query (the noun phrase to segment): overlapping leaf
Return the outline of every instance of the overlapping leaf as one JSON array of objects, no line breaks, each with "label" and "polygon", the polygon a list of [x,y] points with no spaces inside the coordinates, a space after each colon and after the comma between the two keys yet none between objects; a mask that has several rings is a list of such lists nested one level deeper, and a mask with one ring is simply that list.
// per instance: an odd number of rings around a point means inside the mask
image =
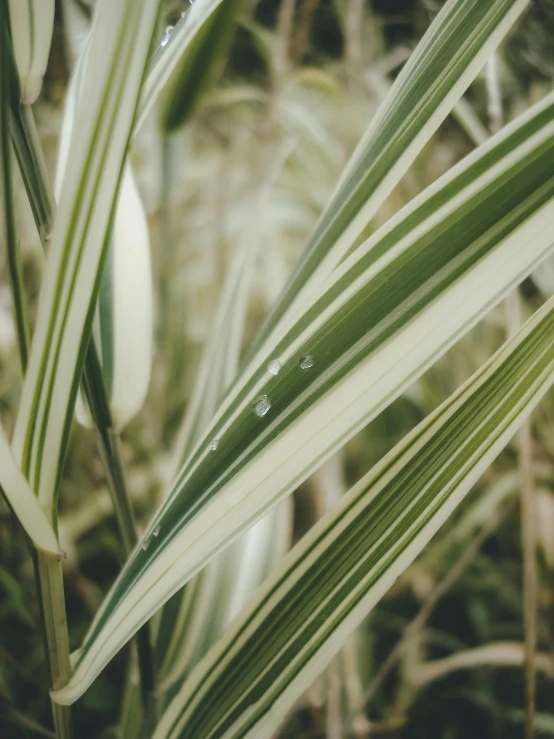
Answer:
[{"label": "overlapping leaf", "polygon": [[226,736],[259,738],[272,736],[291,706],[310,685],[366,615],[432,537],[479,478],[554,381],[554,300],[550,300],[501,350],[458,391],[402,441],[323,518],[293,550],[277,573],[269,580],[246,613],[228,631],[197,668],[163,716],[153,739],[201,736],[206,738]]},{"label": "overlapping leaf", "polygon": [[[77,698],[112,656],[173,592],[193,576],[212,556],[297,485],[330,454],[384,408],[546,256],[554,243],[552,230],[554,179],[550,163],[554,148],[554,96],[550,96],[454,168],[394,217],[309,296],[306,309],[260,358],[251,373],[241,377],[180,473],[173,491],[152,522],[146,537],[149,547],[136,549],[105,601],[75,659],[75,672],[67,688],[56,694],[56,699],[67,703]],[[268,371],[268,361],[278,359],[282,368],[276,377]],[[220,440],[215,453],[210,445],[214,438]]]},{"label": "overlapping leaf", "polygon": [[321,216],[292,277],[254,343],[250,355],[285,318],[292,320],[305,291],[325,279],[354,245],[359,236],[426,143],[438,128],[527,4],[527,1],[499,0],[468,0],[464,2],[449,0],[445,5],[402,70],[370,124],[343,173],[327,206]]},{"label": "overlapping leaf", "polygon": [[14,447],[24,473],[37,493],[42,506],[56,520],[56,497],[80,372],[88,342],[95,300],[113,212],[127,146],[132,127],[158,11],[158,0],[101,0],[96,10],[82,92],[76,116],[75,135],[72,139],[56,224],[39,305],[38,319],[14,437]]}]

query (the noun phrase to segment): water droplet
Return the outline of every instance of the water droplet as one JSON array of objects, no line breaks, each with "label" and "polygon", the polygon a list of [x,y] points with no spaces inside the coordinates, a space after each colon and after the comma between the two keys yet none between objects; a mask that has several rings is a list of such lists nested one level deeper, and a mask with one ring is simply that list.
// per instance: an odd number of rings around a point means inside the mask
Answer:
[{"label": "water droplet", "polygon": [[210,447],[212,451],[218,450],[217,449],[219,444],[219,440],[218,439],[214,439],[211,443]]},{"label": "water droplet", "polygon": [[255,414],[259,417],[265,416],[271,407],[271,404],[266,394],[257,398],[254,402],[253,407]]},{"label": "water droplet", "polygon": [[145,540],[142,545],[142,550],[145,551],[147,550],[150,545],[151,541],[149,537],[148,539]]},{"label": "water droplet", "polygon": [[268,365],[268,369],[269,373],[275,376],[279,374],[281,368],[281,364],[279,360],[278,359],[274,359],[270,361]]},{"label": "water droplet", "polygon": [[65,560],[67,559],[67,552],[63,549],[60,550],[61,554],[61,558]]},{"label": "water droplet", "polygon": [[299,365],[302,370],[305,370],[310,368],[314,365],[314,361],[312,355],[308,354],[303,357],[302,357],[300,361],[300,365]]},{"label": "water droplet", "polygon": [[169,41],[171,34],[173,30],[173,25],[172,27],[171,25],[166,27],[164,36],[163,37],[161,43],[161,47],[165,47]]},{"label": "water droplet", "polygon": [[158,537],[160,533],[161,527],[160,525],[157,525],[154,529],[152,533],[153,536],[157,538]]}]

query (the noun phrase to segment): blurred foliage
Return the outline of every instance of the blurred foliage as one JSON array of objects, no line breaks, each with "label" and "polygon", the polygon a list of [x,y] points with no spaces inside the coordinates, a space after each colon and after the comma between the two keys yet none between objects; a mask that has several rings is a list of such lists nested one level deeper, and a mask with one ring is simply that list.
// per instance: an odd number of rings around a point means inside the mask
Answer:
[{"label": "blurred foliage", "polygon": [[[157,354],[148,403],[124,433],[124,448],[136,513],[143,526],[167,484],[167,457],[182,414],[225,271],[234,252],[247,239],[254,220],[259,223],[261,243],[244,344],[250,340],[287,277],[353,148],[398,70],[442,3],[432,0],[297,0],[289,28],[283,22],[282,7],[288,0],[248,1],[223,73],[202,99],[187,127],[167,137],[159,133],[157,113],[147,122],[131,153],[151,224],[158,305]],[[372,737],[467,739],[477,737],[507,739],[523,735],[523,673],[520,667],[487,665],[445,674],[438,680],[417,686],[413,678],[424,663],[491,642],[522,642],[521,556],[515,451],[508,447],[445,527],[377,607],[355,638],[356,671],[339,663],[339,718],[344,737],[363,737],[359,716],[369,717]],[[13,739],[41,736],[37,727],[51,727],[45,670],[30,554],[6,507],[0,503],[0,736]],[[102,597],[116,576],[123,556],[93,435],[75,425],[62,488],[61,538],[65,550],[66,598],[73,647],[80,641]],[[500,307],[444,356],[425,376],[348,444],[340,460],[349,486],[469,376],[505,339],[504,315]],[[498,53],[506,119],[510,119],[550,89],[554,70],[554,2],[535,0]],[[539,651],[554,652],[554,396],[551,392],[533,416],[534,453],[541,519],[540,536]],[[459,123],[449,117],[368,228],[368,234],[474,147]],[[53,172],[71,53],[61,26],[72,12],[86,22],[91,2],[68,0],[58,7],[54,42],[44,93],[36,108],[43,145]],[[127,660],[124,649],[76,706],[80,738],[113,736],[109,728],[117,722]],[[5,260],[0,291],[0,411],[7,431],[11,430],[20,390],[19,366],[12,324]],[[326,674],[313,688],[281,730],[283,739],[329,736],[326,701],[332,682]],[[466,566],[433,608],[414,641],[405,641],[387,675],[374,690],[373,680],[409,624],[491,520],[494,524]],[[34,320],[43,258],[22,187],[18,182],[17,202],[27,296]],[[554,736],[552,674],[538,673],[537,736]],[[296,537],[308,529],[317,514],[315,486],[308,480],[296,494]],[[286,144],[292,151],[261,214],[252,205]],[[487,99],[484,79],[479,76],[466,95],[477,116],[487,125]],[[354,706],[347,686],[353,678],[374,694],[364,707]],[[523,290],[528,313],[542,302],[537,287],[528,279]],[[189,2],[170,1],[164,25],[175,21]]]}]

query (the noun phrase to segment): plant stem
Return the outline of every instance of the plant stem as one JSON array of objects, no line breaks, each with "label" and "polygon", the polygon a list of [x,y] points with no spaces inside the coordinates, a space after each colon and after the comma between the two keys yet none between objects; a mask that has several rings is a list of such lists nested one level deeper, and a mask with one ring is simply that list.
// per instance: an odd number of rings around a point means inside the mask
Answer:
[{"label": "plant stem", "polygon": [[[520,480],[521,534],[523,552],[524,645],[525,699],[525,739],[533,739],[534,733],[535,698],[536,681],[535,672],[535,657],[537,638],[537,572],[535,555],[537,538],[535,520],[534,486],[532,464],[532,439],[530,423],[528,419],[519,429],[516,439]],[[507,337],[512,336],[522,324],[520,297],[517,288],[505,299]]]},{"label": "plant stem", "polygon": [[[525,695],[525,739],[533,739],[534,733],[535,701],[536,682],[535,675],[535,657],[537,638],[537,600],[536,535],[533,484],[532,457],[532,440],[530,419],[522,424],[516,438],[520,479],[521,533],[523,552],[524,649]],[[491,133],[497,132],[502,127],[504,115],[498,69],[498,57],[495,52],[488,60],[485,71],[488,97],[488,109]],[[521,301],[517,287],[504,301],[506,316],[506,332],[508,339],[515,334],[522,324]]]},{"label": "plant stem", "polygon": [[[454,671],[478,668],[482,666],[512,666],[519,667],[524,663],[525,646],[516,642],[493,642],[476,647],[467,649],[439,659],[425,662],[415,669],[411,675],[412,682],[419,687],[440,679]],[[552,658],[550,653],[537,653],[535,657],[534,664],[536,669],[543,673],[551,679],[554,677]]]},{"label": "plant stem", "polygon": [[341,651],[344,679],[344,685],[347,704],[347,713],[352,719],[351,726],[352,732],[357,739],[367,739],[370,735],[371,725],[365,713],[363,694],[363,689],[358,667],[357,656],[356,640],[358,633],[354,632]]},{"label": "plant stem", "polygon": [[[20,257],[18,246],[13,195],[12,164],[12,154],[10,140],[10,91],[11,87],[9,74],[10,64],[10,48],[5,19],[3,17],[1,32],[0,55],[0,164],[2,171],[2,219],[10,279],[17,339],[23,375],[27,366],[29,351],[29,331],[26,317],[25,302]],[[6,11],[5,4],[1,10]]]},{"label": "plant stem", "polygon": [[122,739],[136,739],[141,736],[141,705],[140,684],[137,659],[137,651],[133,645],[131,651],[127,680],[123,697],[121,712],[118,725],[118,730]]},{"label": "plant stem", "polygon": [[[109,487],[126,555],[131,552],[137,540],[135,525],[126,485],[121,458],[119,440],[112,430],[111,417],[95,344],[91,337],[83,375],[83,382],[93,417],[98,430],[99,448],[105,465]],[[45,247],[51,235],[54,218],[55,202],[33,116],[30,106],[16,106],[12,98],[11,105],[13,122],[12,131],[13,142],[22,176],[24,181],[42,243]],[[154,689],[154,672],[150,644],[148,624],[137,638],[144,706],[150,716]]]},{"label": "plant stem", "polygon": [[[0,0],[0,75],[1,95],[0,99],[1,145],[1,160],[3,176],[4,218],[9,266],[20,357],[23,373],[26,369],[29,352],[29,333],[25,315],[23,291],[15,226],[11,171],[11,153],[8,134],[9,109],[14,112],[14,85],[9,83],[16,78],[13,74],[13,58],[7,30],[7,8],[5,0]],[[51,688],[58,689],[65,685],[70,675],[69,643],[61,562],[61,557],[33,550],[34,567],[42,618],[46,654]],[[73,735],[71,708],[51,702],[56,735],[60,739],[71,739]],[[19,121],[32,120],[32,112],[29,117],[22,114]],[[12,134],[17,133],[17,125],[12,125]],[[18,96],[15,111],[20,112]]]},{"label": "plant stem", "polygon": [[[63,576],[60,556],[53,556],[45,552],[37,551],[35,555],[35,571],[40,602],[45,639],[45,643],[51,688],[55,690],[64,686],[69,679],[71,670],[69,656],[69,644],[63,583]],[[56,735],[60,739],[70,739],[73,735],[71,708],[67,706],[62,706],[52,702],[52,706]]]},{"label": "plant stem", "polygon": [[[127,487],[122,459],[120,437],[114,430],[98,354],[92,338],[87,353],[83,378],[83,386],[95,425],[100,452],[107,477],[108,487],[122,540],[125,556],[129,557],[138,540],[134,516]],[[142,699],[147,720],[153,715],[155,680],[153,655],[151,645],[149,624],[147,623],[138,632],[136,638]]]}]

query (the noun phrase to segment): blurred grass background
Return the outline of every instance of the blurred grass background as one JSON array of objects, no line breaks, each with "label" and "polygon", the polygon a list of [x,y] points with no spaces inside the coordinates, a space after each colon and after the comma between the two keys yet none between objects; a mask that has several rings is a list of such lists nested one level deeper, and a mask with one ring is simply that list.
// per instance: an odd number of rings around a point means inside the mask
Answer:
[{"label": "blurred grass background", "polygon": [[[166,484],[169,452],[180,421],[223,280],[234,253],[256,234],[257,257],[244,342],[245,348],[285,282],[354,147],[398,71],[442,4],[434,0],[250,0],[245,5],[225,67],[185,127],[164,136],[158,113],[151,116],[130,152],[150,221],[156,289],[156,352],[148,403],[123,434],[130,489],[139,521],[145,525]],[[507,738],[522,736],[523,709],[521,552],[516,452],[509,446],[426,550],[392,588],[340,656],[297,707],[280,731],[283,739],[327,737]],[[295,539],[302,535],[344,485],[350,486],[493,353],[506,338],[505,317],[501,306],[462,340],[401,398],[348,443],[344,451],[295,493]],[[23,534],[0,501],[0,735],[9,739],[50,735],[50,709],[31,562]],[[75,424],[61,492],[61,537],[65,552],[66,597],[72,645],[76,647],[121,564],[121,546],[93,433]],[[539,550],[537,736],[554,736],[554,394],[550,392],[532,418]],[[551,89],[554,70],[554,2],[535,0],[497,53],[505,120],[511,119]],[[481,74],[464,97],[464,104],[443,124],[369,226],[368,234],[475,147],[473,130],[485,135],[490,126],[486,82]],[[53,173],[72,53],[63,28],[70,19],[72,32],[91,15],[91,2],[68,0],[57,7],[54,39],[44,91],[34,110],[50,168]],[[127,661],[124,649],[75,708],[81,737],[114,737]],[[6,430],[11,431],[22,383],[13,329],[5,254],[0,255],[0,412]],[[34,320],[43,264],[40,246],[22,185],[18,183],[17,201],[26,293]],[[523,284],[524,312],[529,314],[544,300],[536,283],[530,278]],[[176,21],[189,2],[168,1],[164,26]]]}]

